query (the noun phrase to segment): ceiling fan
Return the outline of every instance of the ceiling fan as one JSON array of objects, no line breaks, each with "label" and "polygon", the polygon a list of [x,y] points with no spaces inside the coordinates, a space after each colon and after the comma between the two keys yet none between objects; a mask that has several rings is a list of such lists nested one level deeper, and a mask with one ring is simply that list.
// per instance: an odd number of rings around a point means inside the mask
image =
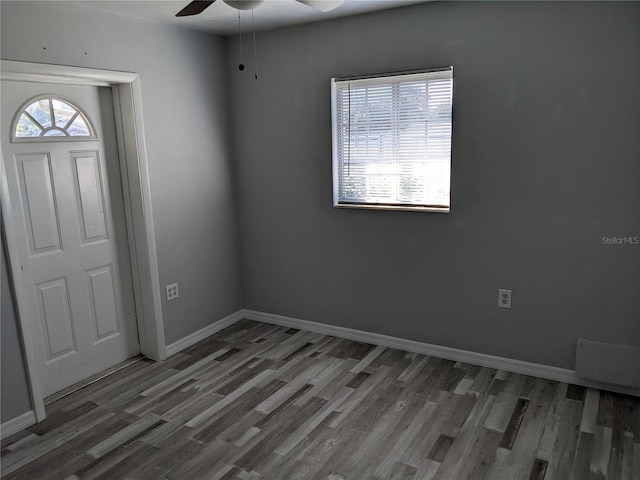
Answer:
[{"label": "ceiling fan", "polygon": [[[254,76],[257,81],[258,77],[258,68],[255,23],[253,19],[253,9],[262,4],[264,0],[222,0],[228,5],[238,10],[240,57],[239,70],[244,70],[242,40],[242,31],[240,27],[240,10],[251,10],[253,29],[253,41],[255,65],[255,72]],[[217,0],[211,0],[207,1],[200,0],[196,1],[192,1],[176,14],[176,17],[181,17],[197,15],[201,13]],[[317,9],[324,12],[327,12],[336,8],[343,4],[346,0],[295,0],[295,1]]]},{"label": "ceiling fan", "polygon": [[[216,1],[212,0],[210,1],[192,1],[185,7],[176,14],[176,17],[198,15]],[[334,9],[343,4],[345,0],[294,0],[298,2],[320,10],[326,12]],[[222,0],[227,4],[239,10],[251,10],[255,8],[264,1],[262,0]]]}]

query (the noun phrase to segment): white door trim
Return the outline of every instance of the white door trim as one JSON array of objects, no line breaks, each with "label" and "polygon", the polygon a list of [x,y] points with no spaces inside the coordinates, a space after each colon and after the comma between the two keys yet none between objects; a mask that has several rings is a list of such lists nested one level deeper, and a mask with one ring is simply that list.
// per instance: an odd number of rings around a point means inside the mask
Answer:
[{"label": "white door trim", "polygon": [[[0,80],[6,80],[101,86],[110,86],[114,94],[116,123],[129,243],[141,353],[155,360],[165,360],[166,352],[162,313],[161,295],[158,270],[147,155],[142,117],[141,89],[139,75],[135,73],[46,64],[1,60],[0,69]],[[26,357],[28,378],[36,419],[41,422],[46,416],[31,330],[32,324],[24,314],[26,302],[22,288],[15,288],[21,334]],[[14,286],[22,285],[22,269],[20,263],[12,208],[8,193],[6,173],[2,159],[2,190],[1,194],[2,220],[5,229],[11,277]],[[4,141],[8,132],[0,132]]]}]

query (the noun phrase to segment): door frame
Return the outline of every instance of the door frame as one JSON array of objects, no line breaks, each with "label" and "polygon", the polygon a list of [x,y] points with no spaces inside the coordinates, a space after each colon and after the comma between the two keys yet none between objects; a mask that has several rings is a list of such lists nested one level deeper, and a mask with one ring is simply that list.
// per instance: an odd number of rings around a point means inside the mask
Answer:
[{"label": "door frame", "polygon": [[[140,77],[137,73],[58,65],[0,60],[0,80],[5,80],[110,87],[113,95],[116,132],[120,165],[135,302],[138,333],[141,353],[154,360],[163,360],[167,357],[162,312],[162,300],[159,278],[148,165],[143,124]],[[0,151],[2,184],[0,199],[11,281],[14,288],[18,312],[18,318],[25,355],[29,387],[37,422],[42,421],[46,416],[32,331],[36,325],[25,316],[26,297],[21,287],[23,281],[12,207],[7,190],[8,182],[2,155]],[[3,141],[8,141],[9,132],[0,132]]]}]

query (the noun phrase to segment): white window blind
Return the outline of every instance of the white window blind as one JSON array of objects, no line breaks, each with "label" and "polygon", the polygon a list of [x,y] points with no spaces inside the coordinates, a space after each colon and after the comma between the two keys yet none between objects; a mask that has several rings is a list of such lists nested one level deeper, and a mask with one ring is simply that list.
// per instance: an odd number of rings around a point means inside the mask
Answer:
[{"label": "white window blind", "polygon": [[453,67],[428,71],[350,79],[332,79],[332,88],[334,206],[341,206],[449,211],[450,201],[451,145],[453,80]]}]

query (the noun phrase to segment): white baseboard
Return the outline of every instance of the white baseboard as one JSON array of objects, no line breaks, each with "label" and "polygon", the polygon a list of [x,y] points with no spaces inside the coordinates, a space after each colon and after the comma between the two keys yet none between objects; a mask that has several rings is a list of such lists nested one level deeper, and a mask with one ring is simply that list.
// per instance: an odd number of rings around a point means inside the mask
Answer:
[{"label": "white baseboard", "polygon": [[338,337],[425,355],[521,374],[593,388],[602,389],[635,396],[640,396],[640,389],[636,389],[579,378],[575,375],[575,371],[556,367],[501,357],[431,344],[338,326],[309,321],[267,313],[249,310],[241,310],[241,318]]},{"label": "white baseboard", "polygon": [[35,411],[28,411],[23,414],[8,421],[0,425],[0,438],[4,439],[5,438],[26,428],[35,424],[36,420]]},{"label": "white baseboard", "polygon": [[166,346],[166,350],[167,358],[189,347],[227,327],[236,323],[244,318],[243,309],[236,312],[213,323],[171,344]]}]

